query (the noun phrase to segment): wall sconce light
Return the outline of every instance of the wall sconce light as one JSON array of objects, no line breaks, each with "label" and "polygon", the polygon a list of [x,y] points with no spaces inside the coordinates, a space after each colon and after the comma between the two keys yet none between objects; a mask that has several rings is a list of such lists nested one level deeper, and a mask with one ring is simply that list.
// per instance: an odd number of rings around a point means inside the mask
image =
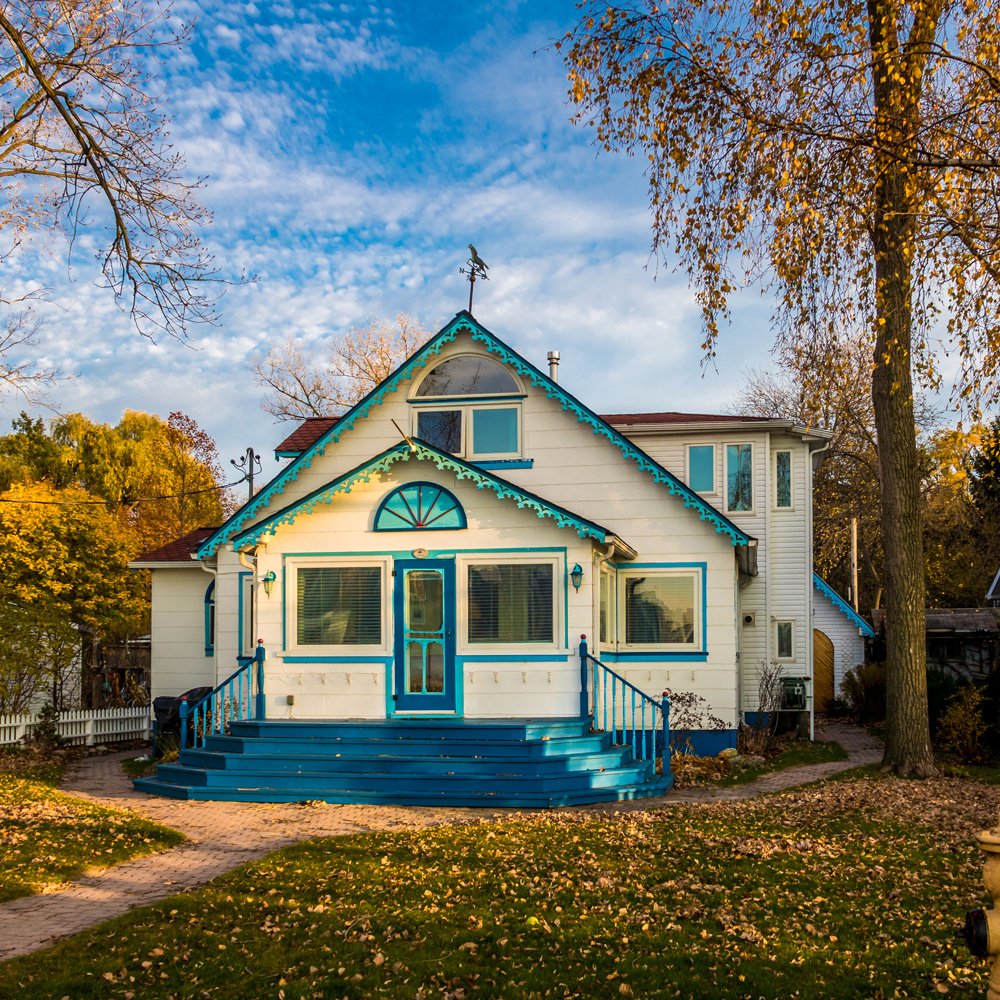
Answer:
[{"label": "wall sconce light", "polygon": [[273,570],[267,572],[261,579],[265,592],[268,598],[270,597],[276,580],[276,574]]},{"label": "wall sconce light", "polygon": [[583,574],[583,570],[579,563],[576,563],[570,573],[570,580],[576,591],[578,592],[582,584]]}]

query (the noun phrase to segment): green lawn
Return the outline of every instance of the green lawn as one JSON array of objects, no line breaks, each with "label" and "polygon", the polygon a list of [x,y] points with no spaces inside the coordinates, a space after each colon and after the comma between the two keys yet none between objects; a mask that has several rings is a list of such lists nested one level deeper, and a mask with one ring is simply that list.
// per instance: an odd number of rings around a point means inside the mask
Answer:
[{"label": "green lawn", "polygon": [[73,880],[88,872],[175,845],[184,839],[181,834],[149,822],[133,814],[97,806],[58,792],[51,786],[61,773],[58,767],[49,766],[16,774],[0,771],[0,902],[37,892],[48,886]]},{"label": "green lawn", "polygon": [[40,954],[0,964],[0,994],[33,997],[389,997],[843,997],[980,995],[986,991],[986,963],[970,958],[955,934],[966,909],[984,903],[974,831],[996,817],[1000,788],[953,780],[910,782],[880,777],[815,786],[755,801],[617,814],[540,814],[498,823],[411,833],[373,834],[301,844],[218,879],[208,887],[135,912]]},{"label": "green lawn", "polygon": [[786,742],[783,751],[760,767],[731,772],[718,783],[724,786],[750,783],[762,775],[798,766],[833,762],[847,759],[848,755],[841,745],[833,741],[790,740]]}]

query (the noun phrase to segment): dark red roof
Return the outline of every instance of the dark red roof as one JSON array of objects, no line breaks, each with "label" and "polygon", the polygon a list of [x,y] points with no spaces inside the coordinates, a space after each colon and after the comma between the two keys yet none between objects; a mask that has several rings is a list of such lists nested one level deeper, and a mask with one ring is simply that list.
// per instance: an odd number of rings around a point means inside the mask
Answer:
[{"label": "dark red roof", "polygon": [[339,417],[311,417],[305,419],[301,425],[276,446],[275,452],[279,454],[288,453],[299,454],[314,443],[336,423]]},{"label": "dark red roof", "polygon": [[756,416],[670,412],[612,414],[601,414],[601,419],[610,424],[680,424],[706,422],[758,422],[767,421],[772,418]]},{"label": "dark red roof", "polygon": [[135,562],[192,562],[191,557],[203,541],[216,531],[216,527],[199,527],[181,537],[137,558]]}]

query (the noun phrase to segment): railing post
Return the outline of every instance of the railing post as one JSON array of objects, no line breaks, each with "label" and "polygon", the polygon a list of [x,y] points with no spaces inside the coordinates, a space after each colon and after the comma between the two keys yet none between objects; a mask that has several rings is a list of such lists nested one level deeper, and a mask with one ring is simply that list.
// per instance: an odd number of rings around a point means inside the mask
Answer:
[{"label": "railing post", "polygon": [[588,648],[586,638],[586,634],[581,634],[581,641],[579,646],[581,687],[580,696],[580,718],[586,718],[589,713],[588,707],[587,676],[588,671],[587,666]]},{"label": "railing post", "polygon": [[255,708],[256,720],[265,720],[264,677],[264,672],[265,650],[262,639],[259,639],[255,651],[257,690]]},{"label": "railing post", "polygon": [[[660,705],[662,724],[662,774],[665,775],[669,773],[669,748],[668,744],[669,736],[669,703],[668,692],[662,692]],[[655,759],[655,749],[654,751],[654,761]]]},{"label": "railing post", "polygon": [[187,746],[187,727],[189,708],[186,699],[182,699],[179,705],[180,727],[180,750],[185,750]]}]

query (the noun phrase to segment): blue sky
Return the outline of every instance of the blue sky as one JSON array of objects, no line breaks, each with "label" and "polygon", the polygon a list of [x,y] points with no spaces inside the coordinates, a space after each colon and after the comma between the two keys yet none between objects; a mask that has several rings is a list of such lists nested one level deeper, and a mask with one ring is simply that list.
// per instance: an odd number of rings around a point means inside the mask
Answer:
[{"label": "blue sky", "polygon": [[[206,177],[201,199],[215,216],[204,236],[224,273],[255,276],[227,291],[219,326],[194,330],[188,346],[167,338],[154,345],[138,336],[101,288],[84,238],[67,273],[65,245],[38,243],[17,262],[19,285],[46,285],[39,356],[71,376],[50,394],[54,407],[114,422],[126,408],[190,413],[215,438],[226,461],[251,446],[267,454],[288,429],[264,413],[247,361],[294,334],[321,352],[324,340],[371,319],[406,312],[434,331],[467,304],[468,287],[458,272],[471,241],[490,265],[490,281],[477,286],[476,318],[541,367],[548,349],[561,351],[561,382],[596,410],[723,410],[741,385],[745,369],[770,363],[769,304],[752,288],[737,300],[733,325],[722,332],[717,370],[702,374],[698,317],[685,277],[651,261],[646,183],[640,161],[596,152],[590,132],[570,124],[563,59],[549,45],[574,23],[575,7],[564,0],[457,3],[194,2],[181,0],[174,11],[195,20],[190,44],[167,54],[158,75],[176,146],[185,154],[190,175]],[[2,399],[4,423],[24,406],[21,399]]]}]

